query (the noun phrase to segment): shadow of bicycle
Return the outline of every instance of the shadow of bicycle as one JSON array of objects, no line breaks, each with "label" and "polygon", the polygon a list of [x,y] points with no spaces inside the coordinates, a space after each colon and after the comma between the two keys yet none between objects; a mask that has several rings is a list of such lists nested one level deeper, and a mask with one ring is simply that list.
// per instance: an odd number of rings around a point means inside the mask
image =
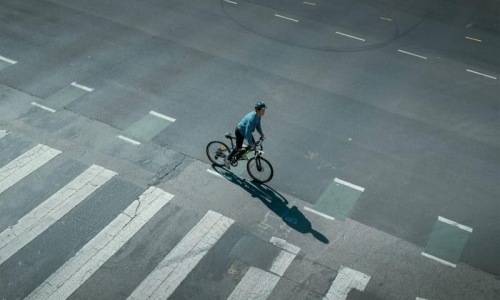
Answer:
[{"label": "shadow of bicycle", "polygon": [[224,168],[213,166],[213,169],[225,178],[233,183],[238,185],[247,191],[252,197],[257,198],[279,217],[283,220],[283,222],[293,229],[303,234],[311,233],[316,239],[325,244],[329,243],[329,240],[319,232],[313,229],[310,222],[296,206],[288,207],[289,202],[285,197],[275,190],[265,184],[261,184],[254,181],[250,181],[240,177],[227,170]]}]

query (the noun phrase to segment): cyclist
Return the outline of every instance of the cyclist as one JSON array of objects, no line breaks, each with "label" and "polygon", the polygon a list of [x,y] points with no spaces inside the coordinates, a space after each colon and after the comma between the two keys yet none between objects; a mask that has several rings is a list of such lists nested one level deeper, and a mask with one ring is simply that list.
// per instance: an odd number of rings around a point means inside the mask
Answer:
[{"label": "cyclist", "polygon": [[264,136],[261,125],[261,117],[265,115],[265,110],[267,107],[264,102],[258,102],[255,106],[255,111],[253,111],[244,116],[238,124],[235,130],[236,142],[236,147],[229,155],[225,160],[225,167],[230,169],[230,161],[232,160],[233,156],[238,155],[242,148],[243,142],[245,138],[248,143],[252,148],[256,148],[256,143],[253,137],[253,131],[257,130],[263,139]]}]

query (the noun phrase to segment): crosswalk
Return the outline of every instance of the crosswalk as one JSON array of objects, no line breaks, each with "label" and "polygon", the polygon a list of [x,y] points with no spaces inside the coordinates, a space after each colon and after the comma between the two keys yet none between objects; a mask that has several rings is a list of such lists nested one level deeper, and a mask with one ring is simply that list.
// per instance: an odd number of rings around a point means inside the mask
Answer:
[{"label": "crosswalk", "polygon": [[[91,165],[86,167],[79,166],[80,173],[73,178],[65,178],[63,183],[58,183],[51,189],[56,192],[32,204],[32,209],[8,224],[0,222],[0,299],[157,299],[193,298],[192,293],[182,294],[199,281],[200,276],[210,276],[204,269],[215,264],[219,277],[227,277],[226,281],[206,280],[212,284],[222,286],[214,288],[219,294],[212,299],[268,299],[301,249],[275,236],[267,242],[271,249],[272,262],[261,265],[246,262],[236,282],[229,272],[238,261],[238,256],[233,253],[242,236],[249,235],[243,230],[234,227],[235,220],[209,209],[203,216],[180,211],[175,206],[175,196],[157,187],[142,188],[143,193],[113,193],[113,185],[134,185],[130,183],[120,183],[119,174],[102,166]],[[62,151],[49,146],[26,140],[19,148],[9,145],[10,159],[0,169],[0,218],[17,214],[13,189],[25,190],[27,186],[35,185],[34,181],[49,180],[56,167],[48,168],[52,164],[70,163]],[[19,139],[12,138],[12,133],[0,130],[0,148]],[[102,220],[96,215],[84,216],[90,208],[107,216]],[[115,212],[107,208],[116,201],[115,196],[122,199]],[[219,261],[212,262],[217,255],[227,260],[225,264],[230,266],[228,271]],[[194,296],[201,299],[208,297],[199,289]],[[161,244],[147,249],[158,238]],[[108,276],[116,265],[116,276]],[[167,228],[171,229],[168,234],[162,233]],[[103,289],[100,294],[94,291],[99,288]],[[107,286],[113,286],[115,290],[108,290]],[[123,195],[129,195],[128,199],[123,200]],[[42,198],[34,194],[33,199]],[[133,190],[141,190],[137,185]],[[72,227],[68,224],[78,224]]]}]

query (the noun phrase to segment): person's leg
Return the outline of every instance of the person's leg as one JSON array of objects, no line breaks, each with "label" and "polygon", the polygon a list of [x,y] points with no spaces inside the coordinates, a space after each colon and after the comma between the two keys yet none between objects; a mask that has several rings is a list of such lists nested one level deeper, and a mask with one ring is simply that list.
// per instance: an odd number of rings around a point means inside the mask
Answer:
[{"label": "person's leg", "polygon": [[236,141],[236,146],[230,154],[229,153],[228,160],[230,161],[234,155],[236,155],[241,149],[243,144],[244,138],[244,137],[236,127],[235,131]]}]

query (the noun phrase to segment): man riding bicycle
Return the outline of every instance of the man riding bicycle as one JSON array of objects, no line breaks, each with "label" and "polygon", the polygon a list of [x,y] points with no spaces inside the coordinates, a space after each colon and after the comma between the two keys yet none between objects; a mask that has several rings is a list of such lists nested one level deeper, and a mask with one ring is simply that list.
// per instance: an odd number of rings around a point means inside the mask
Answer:
[{"label": "man riding bicycle", "polygon": [[263,139],[264,136],[261,125],[261,117],[265,115],[266,104],[262,102],[258,102],[255,106],[255,111],[253,111],[244,116],[238,124],[235,130],[236,140],[236,147],[229,155],[225,160],[224,164],[226,168],[230,168],[230,163],[235,154],[237,158],[242,148],[244,139],[246,139],[248,143],[252,148],[256,148],[256,143],[253,136],[253,131],[257,130]]}]

